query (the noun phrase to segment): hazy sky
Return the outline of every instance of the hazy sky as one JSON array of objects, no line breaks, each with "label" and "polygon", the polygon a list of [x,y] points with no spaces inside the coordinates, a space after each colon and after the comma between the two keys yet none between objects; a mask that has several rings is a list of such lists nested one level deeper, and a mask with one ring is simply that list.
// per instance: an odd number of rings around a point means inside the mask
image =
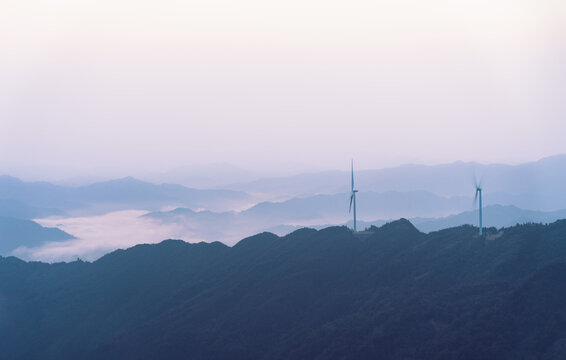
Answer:
[{"label": "hazy sky", "polygon": [[347,168],[352,156],[362,168],[378,167],[407,162],[434,163],[459,160],[514,163],[566,152],[566,66],[566,2],[562,0],[492,0],[488,1],[422,0],[294,0],[278,1],[256,0],[143,1],[135,0],[2,0],[0,7],[0,174],[46,173],[46,177],[102,173],[121,175],[137,171],[162,170],[191,163],[228,162],[249,168]]}]

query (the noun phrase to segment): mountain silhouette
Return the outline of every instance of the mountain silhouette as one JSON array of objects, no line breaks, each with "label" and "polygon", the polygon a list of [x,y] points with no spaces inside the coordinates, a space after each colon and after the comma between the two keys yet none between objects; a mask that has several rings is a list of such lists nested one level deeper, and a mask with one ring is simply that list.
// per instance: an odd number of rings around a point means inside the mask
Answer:
[{"label": "mountain silhouette", "polygon": [[[381,218],[385,216],[396,217],[402,214],[413,217],[425,215],[432,216],[441,216],[453,213],[457,213],[469,208],[472,202],[472,198],[462,197],[444,197],[423,191],[411,191],[407,192],[387,191],[382,193],[370,192],[359,192],[357,206],[359,213],[371,218]],[[300,221],[339,218],[343,218],[348,205],[349,194],[345,193],[328,195],[317,195],[295,198],[280,202],[262,202],[244,211],[244,215],[267,220],[271,219],[279,224],[283,221]]]},{"label": "mountain silhouette", "polygon": [[9,176],[0,176],[0,199],[10,199],[31,207],[57,209],[47,215],[61,215],[56,212],[64,212],[84,215],[105,213],[105,212],[131,209],[158,210],[162,207],[174,205],[196,208],[207,207],[211,209],[219,209],[230,208],[249,202],[249,196],[242,192],[227,190],[204,190],[188,188],[180,185],[170,184],[154,184],[142,181],[129,177],[76,187],[55,185],[47,182],[25,182]]},{"label": "mountain silhouette", "polygon": [[[316,229],[321,229],[333,224],[346,225],[353,229],[353,220],[344,223],[347,214],[344,210],[347,199],[346,193],[339,196],[319,196],[326,199],[310,203],[310,197],[298,201],[292,200],[279,203],[262,203],[249,209],[239,212],[227,212],[195,211],[185,208],[179,208],[168,211],[148,213],[142,217],[159,221],[163,224],[172,224],[186,229],[198,239],[206,239],[210,241],[222,241],[228,244],[233,244],[247,234],[269,231],[281,236],[285,235],[306,225]],[[566,218],[566,210],[547,212],[527,210],[511,206],[490,205],[483,208],[483,223],[485,227],[507,227],[527,223],[549,223]],[[423,232],[429,232],[469,224],[478,224],[478,209],[444,217],[434,218],[409,218],[410,222],[419,230]],[[374,226],[381,226],[391,220],[383,217],[381,220],[365,221],[358,219],[357,225],[360,230]],[[309,214],[324,217],[319,221],[312,219],[307,221]],[[469,210],[472,206],[471,201],[466,206]],[[427,211],[421,206],[422,212]],[[411,201],[406,202],[410,207]],[[366,211],[363,216],[368,216]]]},{"label": "mountain silhouette", "polygon": [[22,261],[12,257],[0,259],[0,345],[3,359],[41,358],[46,359],[76,358],[87,359],[187,359],[454,359],[560,359],[566,338],[566,284],[566,219],[548,225],[528,224],[501,229],[489,228],[486,237],[478,237],[478,228],[467,225],[424,234],[407,220],[401,219],[363,233],[353,233],[345,227],[331,227],[320,230],[301,229],[282,237],[269,233],[262,233],[242,240],[232,248],[218,242],[191,244],[175,239],[152,245],[140,245],[108,254],[96,261],[49,264]]},{"label": "mountain silhouette", "polygon": [[[566,218],[566,210],[561,210],[548,212],[527,210],[512,206],[491,205],[483,208],[483,216],[484,226],[489,227],[509,227],[517,224],[532,223],[549,223]],[[477,224],[479,220],[478,209],[473,211],[469,211],[436,219],[412,219],[417,227],[423,232],[435,231],[449,227],[453,227],[465,224]]]},{"label": "mountain silhouette", "polygon": [[32,247],[41,245],[44,242],[55,242],[72,239],[73,236],[57,228],[52,228],[44,227],[33,221],[0,216],[0,254],[6,255],[11,253],[12,251],[21,246]]},{"label": "mountain silhouette", "polygon": [[[436,165],[402,165],[389,168],[356,171],[356,187],[365,192],[377,192],[394,191],[399,192],[424,191],[446,197],[474,197],[474,176],[483,180],[486,204],[514,205],[526,209],[552,211],[566,208],[566,192],[563,185],[566,181],[566,154],[542,158],[537,161],[515,165],[495,164],[484,164],[460,161],[452,163]],[[325,194],[346,193],[349,189],[349,169],[342,171],[329,171],[301,174],[292,176],[269,178],[227,185],[227,188],[248,192],[257,192],[294,197],[315,194]]]},{"label": "mountain silhouette", "polygon": [[21,201],[13,199],[0,199],[0,216],[7,217],[11,217],[21,219],[31,219],[52,216],[63,216],[66,214],[62,211],[54,208],[39,207],[31,206]]}]

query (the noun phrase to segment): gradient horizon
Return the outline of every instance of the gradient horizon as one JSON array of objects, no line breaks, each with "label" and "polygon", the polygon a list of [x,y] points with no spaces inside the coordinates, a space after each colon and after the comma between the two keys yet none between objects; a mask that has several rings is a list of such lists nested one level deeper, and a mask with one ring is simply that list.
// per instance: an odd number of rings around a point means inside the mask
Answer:
[{"label": "gradient horizon", "polygon": [[0,172],[22,177],[51,179],[78,176],[118,177],[197,164],[226,163],[265,173],[299,172],[309,170],[346,169],[352,157],[359,168],[378,168],[408,163],[437,164],[459,160],[489,163],[519,163],[566,152],[562,134],[566,133],[565,113],[566,75],[566,3],[557,1],[493,1],[489,2],[417,1],[289,1],[281,3],[244,0],[236,3],[225,0],[201,2],[108,0],[100,1],[32,0],[23,2],[8,0],[0,15],[0,79]]}]

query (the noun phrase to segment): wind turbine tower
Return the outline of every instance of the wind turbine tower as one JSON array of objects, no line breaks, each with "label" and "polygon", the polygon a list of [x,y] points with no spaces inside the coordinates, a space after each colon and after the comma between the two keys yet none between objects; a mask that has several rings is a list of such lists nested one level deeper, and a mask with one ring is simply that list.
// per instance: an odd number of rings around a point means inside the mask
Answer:
[{"label": "wind turbine tower", "polygon": [[475,197],[474,201],[477,201],[479,194],[479,234],[481,237],[483,232],[482,219],[482,192],[481,183],[480,185],[476,185],[476,190]]},{"label": "wind turbine tower", "polygon": [[354,182],[353,165],[353,161],[352,159],[351,168],[351,188],[350,205],[349,212],[351,212],[352,211],[352,207],[353,205],[353,222],[354,220],[353,228],[354,232],[357,232],[357,228],[356,209],[356,193],[359,191],[354,189]]}]

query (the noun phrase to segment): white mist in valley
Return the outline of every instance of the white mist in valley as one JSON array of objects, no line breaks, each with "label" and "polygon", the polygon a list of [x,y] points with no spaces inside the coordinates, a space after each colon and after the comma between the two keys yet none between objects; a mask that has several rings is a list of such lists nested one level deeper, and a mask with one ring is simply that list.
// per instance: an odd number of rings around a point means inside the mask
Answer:
[{"label": "white mist in valley", "polygon": [[270,228],[269,222],[254,222],[238,216],[238,213],[216,213],[208,211],[195,211],[196,218],[182,217],[165,221],[148,216],[153,213],[142,210],[124,210],[94,216],[72,217],[52,217],[33,220],[45,227],[58,228],[76,237],[70,240],[46,242],[38,246],[32,247],[19,247],[12,252],[13,255],[26,260],[50,262],[82,260],[93,261],[106,254],[117,249],[124,249],[140,244],[158,243],[167,239],[180,239],[191,243],[220,241],[228,245],[232,245],[246,237],[262,231],[269,230],[278,234],[282,235],[294,229],[293,225],[281,226]]},{"label": "white mist in valley", "polygon": [[74,236],[74,239],[60,242],[49,242],[37,247],[20,247],[13,252],[15,256],[30,260],[53,262],[60,261],[72,261],[78,258],[91,261],[115,249],[126,248],[142,243],[156,243],[169,238],[178,239],[182,238],[188,241],[201,241],[184,232],[181,226],[174,224],[165,225],[147,218],[140,217],[148,212],[140,210],[125,210],[97,216],[35,219],[35,221],[46,227],[56,227]]}]

